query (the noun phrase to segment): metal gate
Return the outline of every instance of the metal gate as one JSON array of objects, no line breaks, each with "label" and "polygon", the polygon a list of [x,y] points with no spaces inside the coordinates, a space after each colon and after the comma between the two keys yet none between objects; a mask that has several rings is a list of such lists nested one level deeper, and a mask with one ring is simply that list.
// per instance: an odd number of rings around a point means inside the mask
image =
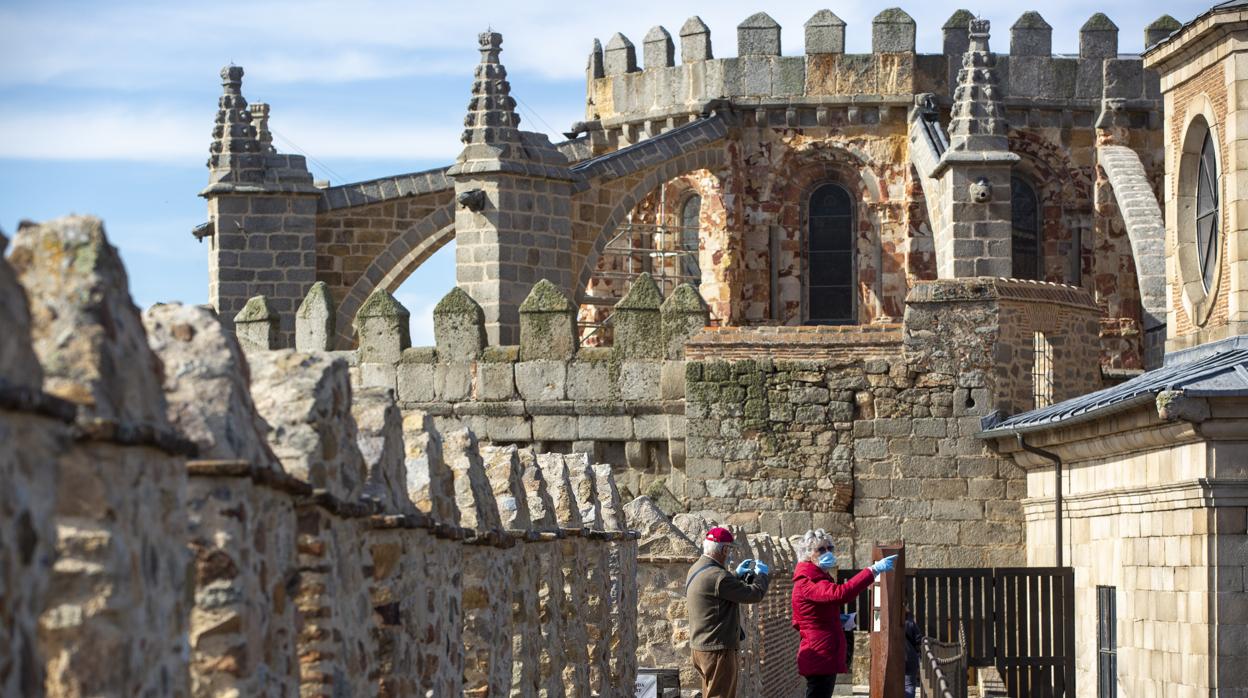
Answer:
[{"label": "metal gate", "polygon": [[[922,634],[942,642],[956,642],[959,622],[965,627],[968,666],[996,666],[1012,698],[1074,698],[1075,694],[1075,643],[1074,574],[1072,568],[956,568],[908,570],[904,594]],[[861,618],[869,617],[869,589],[848,606],[847,611],[865,611]],[[857,570],[841,571],[841,581],[847,581]]]}]

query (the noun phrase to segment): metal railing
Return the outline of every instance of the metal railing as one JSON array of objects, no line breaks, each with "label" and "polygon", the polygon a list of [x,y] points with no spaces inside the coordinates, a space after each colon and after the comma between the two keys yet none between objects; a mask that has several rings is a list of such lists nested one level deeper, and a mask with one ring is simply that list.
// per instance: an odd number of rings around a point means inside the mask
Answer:
[{"label": "metal railing", "polygon": [[959,624],[958,642],[942,642],[926,636],[922,638],[920,653],[920,678],[922,694],[925,698],[966,698],[968,661],[964,628]]}]

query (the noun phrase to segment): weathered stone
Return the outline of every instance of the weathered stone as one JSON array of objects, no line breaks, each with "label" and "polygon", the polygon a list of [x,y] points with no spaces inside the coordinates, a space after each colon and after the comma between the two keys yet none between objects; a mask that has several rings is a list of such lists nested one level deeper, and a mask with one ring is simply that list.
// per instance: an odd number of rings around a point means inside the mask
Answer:
[{"label": "weathered stone", "polygon": [[456,286],[435,307],[433,313],[434,334],[436,340],[439,360],[444,362],[475,359],[479,357],[486,343],[485,334],[485,318],[482,308],[462,289]]},{"label": "weathered stone", "polygon": [[845,22],[829,10],[825,9],[816,12],[805,24],[805,54],[843,54],[845,47]]},{"label": "weathered stone", "polygon": [[328,285],[321,280],[312,285],[303,301],[296,312],[295,321],[295,349],[303,352],[332,350],[335,333],[335,308],[333,298]]},{"label": "weathered stone", "polygon": [[351,414],[351,389],[346,361],[323,354],[305,354],[288,350],[280,350],[251,355],[251,384],[257,410],[269,426],[268,442],[288,473],[316,488],[322,488],[346,501],[357,501],[368,476],[357,444],[357,426]]},{"label": "weathered stone", "polygon": [[681,44],[681,61],[686,64],[713,59],[710,30],[698,16],[693,16],[685,21],[680,30]]},{"label": "weathered stone", "polygon": [[356,315],[355,322],[356,333],[359,340],[359,355],[361,363],[395,364],[399,361],[403,351],[411,346],[410,333],[410,313],[388,292],[383,289],[377,289],[365,302]]},{"label": "weathered stone", "polygon": [[872,53],[907,53],[915,51],[915,38],[916,26],[914,20],[903,10],[899,8],[890,8],[882,11],[873,19],[872,28]]},{"label": "weathered stone", "polygon": [[542,359],[567,359],[573,356],[578,346],[575,308],[567,298],[553,283],[543,279],[536,283],[527,298],[520,306],[520,360],[527,361]]},{"label": "weathered stone", "polygon": [[116,249],[107,240],[101,220],[92,217],[72,216],[20,229],[13,242],[9,260],[30,301],[31,340],[43,367],[45,391],[85,407],[93,417],[133,424],[161,424],[165,421],[166,406],[161,387],[161,366],[148,346],[139,312],[130,299],[126,273]]},{"label": "weathered stone", "polygon": [[613,350],[622,357],[662,359],[666,354],[660,309],[664,301],[657,285],[648,273],[642,273],[633,282],[627,295],[616,303],[613,323],[615,330]]},{"label": "weathered stone", "polygon": [[737,26],[738,56],[779,56],[781,52],[780,34],[781,28],[777,22],[763,11],[750,16]]}]

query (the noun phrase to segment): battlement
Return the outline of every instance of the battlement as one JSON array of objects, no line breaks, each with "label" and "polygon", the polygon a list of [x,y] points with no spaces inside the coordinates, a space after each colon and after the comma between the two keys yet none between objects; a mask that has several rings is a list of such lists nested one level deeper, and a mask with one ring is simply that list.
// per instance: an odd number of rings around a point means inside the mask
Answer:
[{"label": "battlement", "polygon": [[[787,119],[781,111],[776,125],[804,126],[827,125],[815,114],[819,105],[910,106],[914,94],[931,93],[948,100],[962,55],[968,49],[973,16],[966,9],[955,12],[943,27],[943,44],[939,53],[920,53],[916,47],[916,21],[898,7],[879,12],[871,25],[872,53],[845,54],[846,23],[829,10],[820,10],[805,23],[805,54],[800,56],[781,56],[781,26],[764,12],[753,15],[737,26],[737,56],[715,58],[712,52],[711,30],[696,15],[680,27],[680,64],[671,34],[662,26],[653,27],[644,38],[640,65],[635,45],[623,34],[615,33],[603,48],[596,39],[587,70],[587,120],[609,128],[616,124],[699,113],[716,100],[730,100],[736,105],[790,106],[795,113]],[[1132,108],[1155,108],[1160,96],[1155,75],[1146,72],[1138,55],[1119,55],[1119,28],[1103,14],[1095,14],[1079,29],[1079,54],[1066,56],[1052,54],[1052,27],[1036,12],[1026,12],[1010,29],[1010,52],[997,57],[1007,107],[1072,106],[1095,111],[1106,96],[1127,100]],[[1165,15],[1145,29],[1145,46],[1166,37],[1178,24]]]}]

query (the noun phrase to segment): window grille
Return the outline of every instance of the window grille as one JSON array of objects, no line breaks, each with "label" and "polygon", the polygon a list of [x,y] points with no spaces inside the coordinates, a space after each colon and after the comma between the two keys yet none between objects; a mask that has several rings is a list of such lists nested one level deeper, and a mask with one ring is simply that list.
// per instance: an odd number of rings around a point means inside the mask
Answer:
[{"label": "window grille", "polygon": [[854,297],[854,212],[850,192],[838,184],[830,183],[819,186],[811,196],[807,241],[807,321],[811,324],[850,324],[856,321]]},{"label": "window grille", "polygon": [[1097,669],[1098,685],[1097,698],[1117,698],[1116,665],[1116,588],[1111,586],[1097,586],[1097,610],[1098,616],[1097,629],[1098,665]]},{"label": "window grille", "polygon": [[1196,222],[1197,249],[1203,283],[1206,291],[1211,291],[1216,271],[1219,246],[1219,172],[1211,131],[1207,131],[1202,145],[1197,175]]},{"label": "window grille", "polygon": [[1053,401],[1054,386],[1053,355],[1053,348],[1051,343],[1043,332],[1036,331],[1033,336],[1033,364],[1032,368],[1033,388],[1033,407],[1037,409],[1049,406]]}]

